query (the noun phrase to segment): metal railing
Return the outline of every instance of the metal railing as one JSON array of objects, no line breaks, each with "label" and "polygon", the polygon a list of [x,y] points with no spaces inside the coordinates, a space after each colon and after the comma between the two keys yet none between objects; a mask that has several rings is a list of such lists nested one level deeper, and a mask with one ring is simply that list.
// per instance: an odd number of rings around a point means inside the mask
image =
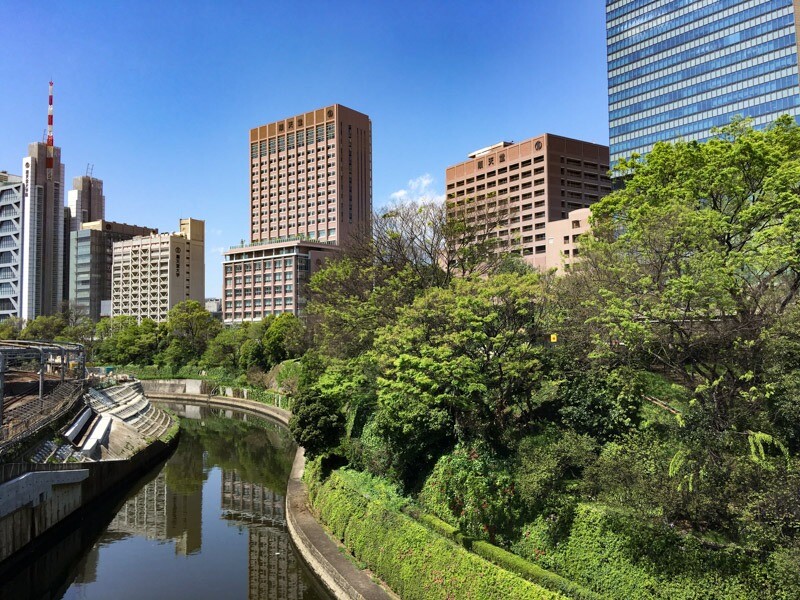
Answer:
[{"label": "metal railing", "polygon": [[28,473],[32,472],[51,471],[64,471],[86,469],[85,463],[54,463],[50,464],[34,463],[8,463],[4,464],[0,464],[0,485]]},{"label": "metal railing", "polygon": [[[5,423],[0,428],[0,456],[9,447],[25,438],[34,434],[66,414],[69,410],[73,408],[83,393],[82,381],[80,384],[68,383],[61,384],[53,390],[53,392],[41,400],[40,409],[34,414],[24,420]],[[39,400],[34,400],[34,404],[39,404]]]}]

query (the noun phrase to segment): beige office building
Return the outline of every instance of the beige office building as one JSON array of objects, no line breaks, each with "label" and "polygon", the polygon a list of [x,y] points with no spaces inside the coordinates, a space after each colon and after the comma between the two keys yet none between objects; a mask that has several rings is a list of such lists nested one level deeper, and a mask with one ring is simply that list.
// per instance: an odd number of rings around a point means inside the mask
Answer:
[{"label": "beige office building", "polygon": [[180,219],[180,232],[139,236],[113,244],[112,305],[112,317],[126,315],[136,316],[139,320],[149,318],[159,322],[166,320],[168,311],[177,304],[185,300],[195,300],[203,304],[205,297],[204,232],[204,220]]},{"label": "beige office building", "polygon": [[223,320],[227,323],[257,320],[272,314],[301,312],[305,301],[301,286],[315,268],[355,231],[369,231],[372,208],[372,156],[371,123],[368,116],[340,105],[336,104],[254,128],[250,132],[250,242],[226,251],[223,266]]},{"label": "beige office building", "polygon": [[579,245],[580,237],[590,231],[589,220],[591,209],[587,207],[571,211],[566,219],[549,222],[546,227],[547,237],[547,247],[544,267],[549,268],[556,268],[561,275],[568,270],[573,263],[579,259]]},{"label": "beige office building", "polygon": [[[546,134],[518,143],[502,142],[472,153],[466,161],[446,169],[447,213],[449,219],[463,219],[470,229],[474,228],[475,240],[497,239],[498,251],[520,254],[529,264],[543,269],[562,268],[564,249],[572,251],[573,247],[556,249],[555,236],[547,232],[552,224],[567,220],[572,211],[588,207],[611,191],[608,147],[550,134]],[[553,244],[552,252],[547,250]]]},{"label": "beige office building", "polygon": [[79,229],[70,233],[68,239],[69,269],[67,278],[68,299],[74,309],[89,316],[93,321],[98,321],[103,315],[103,307],[111,305],[111,299],[113,272],[113,243],[131,239],[138,236],[148,236],[159,232],[155,229],[102,220],[81,223]]}]

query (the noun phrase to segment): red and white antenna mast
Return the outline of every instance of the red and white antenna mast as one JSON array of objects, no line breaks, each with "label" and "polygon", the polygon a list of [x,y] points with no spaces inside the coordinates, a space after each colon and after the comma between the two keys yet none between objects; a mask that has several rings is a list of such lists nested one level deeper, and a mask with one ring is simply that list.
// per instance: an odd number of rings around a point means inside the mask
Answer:
[{"label": "red and white antenna mast", "polygon": [[47,178],[48,181],[52,181],[53,177],[54,155],[53,121],[53,82],[52,79],[49,83],[48,123],[47,138],[46,147],[47,145],[47,156],[46,160]]}]

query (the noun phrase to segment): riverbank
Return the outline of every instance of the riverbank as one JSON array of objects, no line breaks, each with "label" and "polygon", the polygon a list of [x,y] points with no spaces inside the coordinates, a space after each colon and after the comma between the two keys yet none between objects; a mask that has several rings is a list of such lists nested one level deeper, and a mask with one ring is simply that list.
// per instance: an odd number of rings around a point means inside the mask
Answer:
[{"label": "riverbank", "polygon": [[34,435],[20,452],[29,461],[0,464],[0,570],[7,572],[17,562],[30,556],[46,543],[42,540],[46,533],[52,539],[56,532],[85,513],[91,505],[147,471],[170,452],[177,442],[178,422],[149,403],[137,383],[102,390],[75,388],[80,395],[74,400],[84,408],[42,440]]},{"label": "riverbank", "polygon": [[[376,600],[388,600],[392,597],[370,578],[367,573],[356,568],[343,554],[308,510],[308,490],[302,479],[305,463],[304,452],[300,447],[296,453],[287,487],[286,506],[287,523],[292,540],[305,562],[324,583],[337,599]],[[155,401],[171,404],[198,404],[248,413],[271,419],[287,427],[292,414],[287,410],[246,399],[181,393],[174,383],[167,387],[144,381],[143,385],[148,397]]]}]

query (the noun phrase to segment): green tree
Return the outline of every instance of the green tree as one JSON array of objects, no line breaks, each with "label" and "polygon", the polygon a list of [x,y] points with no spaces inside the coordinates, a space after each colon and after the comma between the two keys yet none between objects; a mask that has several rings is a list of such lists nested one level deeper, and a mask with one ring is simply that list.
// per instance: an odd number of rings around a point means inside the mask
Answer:
[{"label": "green tree", "polygon": [[18,338],[22,329],[22,323],[17,317],[10,317],[0,322],[0,339],[7,340],[12,340]]},{"label": "green tree", "polygon": [[167,346],[162,357],[165,363],[171,366],[174,370],[193,361],[199,361],[206,350],[210,341],[216,337],[222,327],[220,322],[213,317],[198,301],[188,300],[177,304],[169,311],[165,326],[167,337]]},{"label": "green tree", "polygon": [[767,130],[754,131],[746,121],[733,122],[707,143],[657,144],[645,160],[622,161],[618,168],[627,174],[624,188],[597,202],[592,211],[593,234],[584,242],[583,261],[576,275],[593,337],[594,355],[612,363],[635,362],[661,370],[693,390],[693,400],[682,417],[682,446],[669,465],[675,484],[708,494],[723,517],[726,511],[718,490],[729,485],[740,462],[730,454],[747,456],[754,461],[767,461],[786,447],[772,403],[776,383],[765,362],[766,332],[796,305],[800,276],[800,129],[791,117],[783,117]]},{"label": "green tree", "polygon": [[267,366],[271,367],[285,360],[298,357],[302,352],[303,325],[297,317],[289,313],[283,313],[272,321],[263,336],[263,357]]},{"label": "green tree", "polygon": [[289,429],[297,443],[303,447],[310,458],[323,454],[336,446],[344,430],[344,419],[341,409],[334,397],[323,395],[313,388],[304,389],[295,397],[292,407],[292,415],[289,425]]},{"label": "green tree", "polygon": [[61,314],[46,316],[39,316],[28,322],[19,337],[24,340],[32,340],[53,341],[62,334],[67,325]]},{"label": "green tree", "polygon": [[208,343],[205,353],[203,354],[201,363],[206,367],[222,367],[232,373],[236,371],[239,367],[240,355],[243,349],[243,345],[250,341],[248,337],[248,331],[249,327],[245,325],[224,328],[212,339]]},{"label": "green tree", "polygon": [[458,440],[468,442],[476,438],[484,439],[496,446],[504,445],[503,436],[530,423],[541,403],[540,396],[550,360],[544,342],[549,318],[550,276],[534,273],[521,276],[506,274],[483,279],[457,279],[446,289],[432,288],[411,306],[401,310],[397,322],[380,331],[375,346],[379,368],[376,424],[395,460],[396,475],[408,483],[407,476],[419,476],[421,468],[432,463]]},{"label": "green tree", "polygon": [[119,316],[112,319],[101,319],[95,327],[95,335],[94,346],[96,350],[95,360],[118,365],[134,364],[145,365],[153,362],[160,340],[160,333],[158,325],[152,319],[142,319],[140,324],[134,316]]}]

